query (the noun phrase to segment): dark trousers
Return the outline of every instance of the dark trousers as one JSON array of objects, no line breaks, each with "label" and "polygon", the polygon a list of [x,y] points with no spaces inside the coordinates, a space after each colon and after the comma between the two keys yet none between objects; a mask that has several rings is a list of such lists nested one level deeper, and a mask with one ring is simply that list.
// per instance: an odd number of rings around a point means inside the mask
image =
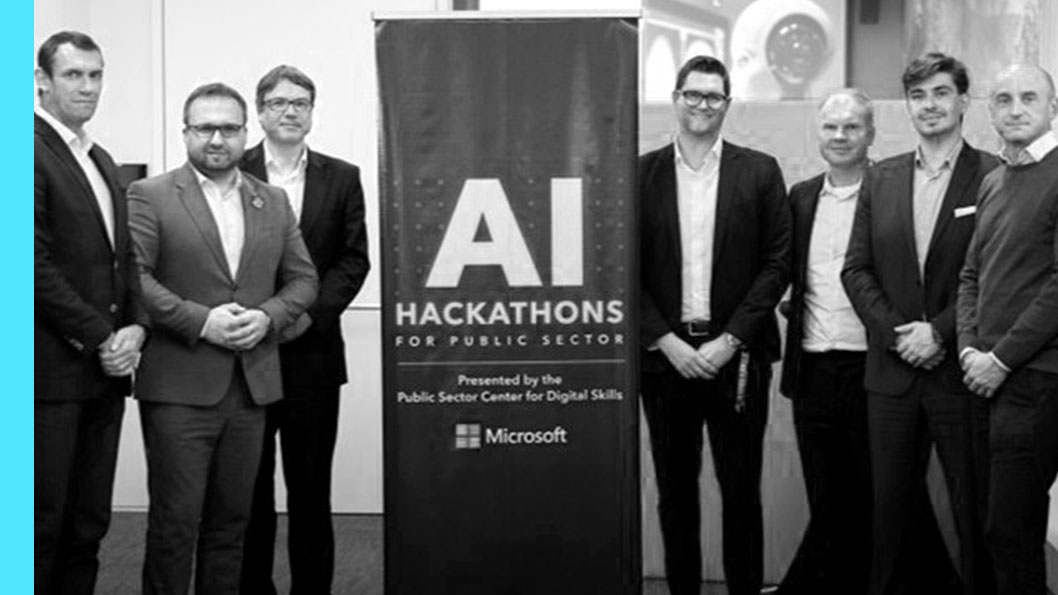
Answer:
[{"label": "dark trousers", "polygon": [[915,548],[916,530],[915,501],[922,494],[932,442],[936,448],[944,472],[959,541],[959,565],[965,595],[988,595],[994,591],[991,564],[983,541],[983,514],[986,504],[988,427],[986,402],[970,393],[948,391],[936,376],[920,375],[905,394],[893,396],[870,393],[868,397],[868,414],[874,488],[873,559],[869,593],[873,595],[920,594],[919,578],[902,569],[899,563],[901,553]]},{"label": "dark trousers", "polygon": [[991,404],[990,427],[991,431],[990,494],[987,527],[987,540],[995,565],[998,593],[1002,595],[1044,595],[1046,591],[1045,545],[1049,508],[1049,491],[1058,473],[1058,375],[1030,369],[1021,369],[1012,373],[996,393]]},{"label": "dark trousers", "polygon": [[871,490],[870,457],[867,430],[867,396],[863,385],[865,354],[861,352],[829,352],[820,354],[806,353],[802,358],[800,391],[792,403],[795,427],[810,513],[810,520],[800,545],[779,589],[780,595],[855,595],[865,593],[870,567],[871,545]]},{"label": "dark trousers", "polygon": [[339,386],[331,389],[309,393],[304,390],[268,407],[262,459],[256,482],[251,519],[246,536],[241,592],[250,595],[274,595],[276,591],[272,578],[276,532],[274,485],[277,432],[281,443],[283,471],[286,485],[289,528],[288,544],[291,572],[291,595],[325,595],[330,593],[334,570],[334,539],[331,512],[331,489],[332,465],[338,426],[339,404]]},{"label": "dark trousers", "polygon": [[760,486],[764,430],[767,418],[771,365],[766,362],[754,362],[750,367],[744,412],[735,411],[735,397],[738,375],[737,355],[715,381],[685,380],[671,368],[661,373],[643,373],[641,390],[659,491],[658,509],[664,546],[667,582],[672,595],[698,595],[701,582],[701,565],[699,480],[703,442],[703,422],[707,427],[716,475],[723,503],[723,565],[729,593],[733,595],[759,595],[763,576],[763,528]]},{"label": "dark trousers", "polygon": [[202,407],[140,401],[140,408],[148,467],[149,510],[146,553],[143,574],[144,595],[188,595],[194,557],[195,595],[233,595],[238,593],[245,529],[249,519],[253,487],[260,457],[265,420],[265,409],[252,403],[241,369],[236,371],[226,396],[216,406]]},{"label": "dark trousers", "polygon": [[90,594],[94,591],[98,569],[98,549],[110,523],[112,491],[124,404],[124,397],[114,396],[75,402],[53,402],[35,401],[34,406],[34,505],[35,547],[34,590],[37,595],[68,594]]}]

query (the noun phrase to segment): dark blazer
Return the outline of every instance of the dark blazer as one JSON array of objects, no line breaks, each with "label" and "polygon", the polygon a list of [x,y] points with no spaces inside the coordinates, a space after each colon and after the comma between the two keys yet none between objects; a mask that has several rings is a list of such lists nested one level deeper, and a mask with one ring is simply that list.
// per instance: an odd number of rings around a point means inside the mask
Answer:
[{"label": "dark blazer", "polygon": [[789,300],[780,305],[780,310],[787,318],[786,344],[784,353],[780,388],[783,394],[790,398],[796,398],[800,390],[800,369],[803,352],[805,297],[808,255],[819,197],[824,183],[825,173],[796,184],[791,188],[789,197],[792,214],[792,263],[791,290]]},{"label": "dark blazer", "polygon": [[36,400],[69,401],[95,398],[107,394],[129,394],[129,378],[113,379],[104,374],[97,353],[98,347],[114,330],[142,320],[133,298],[137,284],[127,226],[127,210],[124,191],[119,187],[117,169],[110,155],[100,145],[94,145],[89,154],[109,188],[113,204],[115,243],[112,247],[107,237],[103,217],[88,180],[69,148],[52,126],[34,114],[34,353],[34,395]]},{"label": "dark blazer", "polygon": [[[790,263],[789,247],[791,227],[785,187],[779,166],[772,156],[725,142],[722,151],[719,174],[714,244],[713,281],[711,288],[711,326],[719,331],[726,331],[743,340],[751,352],[768,361],[776,361],[780,354],[779,336],[774,310],[788,283]],[[681,274],[682,259],[673,144],[639,157],[639,170],[641,277],[641,335],[644,371],[659,372],[669,365],[663,354],[645,349],[668,332],[679,330],[682,299]]]},{"label": "dark blazer", "polygon": [[[307,331],[297,339],[280,345],[281,362],[284,385],[294,387],[331,387],[345,383],[347,379],[344,345],[341,332],[341,315],[358,293],[370,269],[364,218],[365,208],[359,168],[347,162],[309,150],[307,158],[306,177],[300,226],[303,238],[320,277],[318,300],[307,310],[313,322]],[[240,165],[243,170],[262,180],[267,180],[263,145],[259,144],[246,152]],[[286,397],[297,398],[301,393],[293,390]]]},{"label": "dark blazer", "polygon": [[[252,400],[261,406],[282,398],[277,333],[294,322],[316,297],[317,277],[284,192],[245,174],[241,190],[245,222],[245,239],[237,272],[229,272],[220,236],[205,197],[189,163],[180,168],[133,184],[128,188],[130,229],[135,246],[144,306],[151,320],[152,336],[144,349],[137,377],[136,398],[146,401],[209,407],[221,401],[230,385],[238,356]],[[237,354],[199,338],[211,308],[234,301],[251,308],[258,308],[269,314],[272,330],[255,348]]]},{"label": "dark blazer", "polygon": [[[955,309],[960,273],[975,221],[974,211],[979,186],[984,176],[998,164],[996,158],[965,144],[956,161],[949,186],[943,200],[928,251],[924,275],[920,273],[915,245],[913,212],[914,152],[905,153],[880,162],[868,170],[860,194],[852,233],[842,274],[842,281],[850,300],[867,329],[868,339],[865,386],[870,391],[893,396],[907,390],[918,373],[941,374],[945,386],[952,390],[964,390],[955,341]],[[915,320],[929,320],[941,336],[947,353],[943,363],[931,372],[921,371],[907,364],[892,349],[896,336],[894,327]],[[965,214],[956,217],[956,209]]]}]

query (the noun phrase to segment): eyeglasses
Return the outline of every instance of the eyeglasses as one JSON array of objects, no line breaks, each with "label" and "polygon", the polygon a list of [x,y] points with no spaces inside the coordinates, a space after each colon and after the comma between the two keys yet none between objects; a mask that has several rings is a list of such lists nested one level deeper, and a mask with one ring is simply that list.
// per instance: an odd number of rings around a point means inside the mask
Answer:
[{"label": "eyeglasses", "polygon": [[292,106],[297,113],[304,113],[313,107],[312,101],[303,98],[291,99],[280,97],[264,100],[263,105],[271,111],[279,113],[286,111],[288,107]]},{"label": "eyeglasses", "polygon": [[215,134],[219,131],[223,138],[228,139],[236,137],[246,129],[244,125],[229,124],[217,125],[210,124],[192,125],[188,124],[185,129],[187,131],[202,139],[212,139]]},{"label": "eyeglasses", "polygon": [[717,93],[704,93],[694,90],[679,90],[678,92],[686,104],[691,107],[696,107],[700,105],[704,102],[707,107],[711,109],[718,109],[724,106],[730,98]]}]

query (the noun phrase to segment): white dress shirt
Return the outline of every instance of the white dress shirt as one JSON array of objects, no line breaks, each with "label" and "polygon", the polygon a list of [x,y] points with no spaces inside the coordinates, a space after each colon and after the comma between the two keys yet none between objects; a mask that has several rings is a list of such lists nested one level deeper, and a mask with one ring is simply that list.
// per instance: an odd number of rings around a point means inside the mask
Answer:
[{"label": "white dress shirt", "polygon": [[963,142],[961,139],[944,158],[942,162],[936,169],[932,169],[924,158],[921,147],[916,150],[913,195],[913,220],[916,250],[920,272],[924,272],[929,247],[944,198],[951,180],[955,162],[963,147]]},{"label": "white dress shirt", "polygon": [[270,143],[266,139],[263,144],[266,171],[269,184],[282,188],[285,192],[298,222],[301,218],[306,177],[307,161],[307,147],[303,148],[302,152],[293,170],[289,171],[282,171],[270,148]]},{"label": "white dress shirt", "polygon": [[36,107],[34,112],[53,128],[68,147],[80,166],[88,181],[99,207],[104,222],[107,238],[113,248],[114,242],[114,222],[113,199],[108,186],[100,171],[88,154],[95,143],[84,132],[80,135],[72,131],[51,114],[40,107]]},{"label": "white dress shirt", "polygon": [[217,227],[231,276],[233,279],[237,278],[238,268],[244,243],[245,233],[244,214],[240,191],[243,181],[241,173],[236,168],[236,176],[233,184],[227,188],[222,188],[212,180],[203,175],[192,166]]},{"label": "white dress shirt", "polygon": [[853,224],[857,201],[862,181],[850,186],[832,187],[828,174],[825,179],[819,197],[809,246],[806,275],[804,337],[801,344],[805,352],[819,353],[833,350],[854,351],[867,351],[866,331],[845,292],[840,277]]},{"label": "white dress shirt", "polygon": [[677,195],[682,257],[681,279],[682,285],[682,298],[681,321],[708,320],[711,314],[710,303],[719,171],[723,140],[718,137],[713,147],[709,150],[701,167],[697,169],[692,168],[682,155],[678,140],[674,140]]}]

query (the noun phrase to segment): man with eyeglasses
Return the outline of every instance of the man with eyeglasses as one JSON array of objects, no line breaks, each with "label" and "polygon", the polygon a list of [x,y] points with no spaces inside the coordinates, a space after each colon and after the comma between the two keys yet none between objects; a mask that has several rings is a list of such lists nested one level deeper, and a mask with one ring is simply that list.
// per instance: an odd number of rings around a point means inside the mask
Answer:
[{"label": "man with eyeglasses", "polygon": [[331,515],[331,472],[338,427],[340,386],[348,380],[340,317],[362,286],[369,269],[363,193],[357,166],[309,149],[304,139],[312,128],[316,88],[314,82],[298,68],[281,64],[263,76],[256,87],[257,116],[266,138],[242,157],[241,169],[285,190],[320,278],[319,297],[302,317],[303,334],[282,340],[279,348],[285,399],[267,408],[262,460],[256,483],[252,513],[246,541],[240,592],[267,595],[277,593],[272,578],[276,532],[274,481],[277,432],[281,440],[289,526],[288,546],[291,574],[291,592],[303,595],[329,595],[334,571],[334,539]]},{"label": "man with eyeglasses", "polygon": [[52,35],[39,47],[36,81],[40,103],[34,114],[34,510],[35,593],[49,595],[54,593],[89,594],[94,591],[98,569],[98,547],[109,526],[113,483],[126,396],[145,336],[143,315],[134,298],[137,281],[128,231],[126,203],[114,161],[85,131],[85,124],[94,116],[103,85],[104,63],[99,46],[85,33],[64,31]]},{"label": "man with eyeglasses", "polygon": [[1050,500],[1048,493],[1058,474],[1058,138],[1052,126],[1058,114],[1058,98],[1052,76],[1040,67],[1022,65],[1005,68],[995,79],[989,98],[990,120],[1003,142],[1002,165],[985,178],[977,201],[976,227],[961,275],[958,300],[959,358],[967,387],[990,404],[990,471],[987,540],[993,558],[999,595],[1043,595],[1047,592],[1045,548]]},{"label": "man with eyeglasses", "polygon": [[266,405],[282,399],[278,346],[281,335],[313,304],[318,279],[284,192],[238,170],[246,139],[246,104],[236,90],[218,82],[195,88],[184,104],[184,138],[189,162],[178,169],[133,184],[129,190],[130,228],[135,246],[144,306],[150,318],[152,336],[143,353],[136,385],[147,457],[150,504],[142,589],[146,595],[188,593],[194,566],[195,594],[238,594],[244,539],[263,440]]},{"label": "man with eyeglasses", "polygon": [[984,176],[997,165],[995,159],[969,145],[962,136],[962,120],[970,104],[968,71],[959,60],[933,51],[910,62],[902,77],[908,115],[919,136],[917,149],[885,160],[869,169],[862,186],[842,275],[843,286],[867,331],[865,379],[873,491],[873,554],[869,593],[875,595],[922,593],[921,577],[900,562],[902,555],[921,533],[922,523],[914,508],[924,486],[931,448],[934,444],[944,472],[958,536],[962,587],[953,590],[968,594],[989,594],[994,588],[982,534],[987,470],[987,406],[963,387],[955,346],[955,313],[960,271],[973,230],[978,189]]},{"label": "man with eyeglasses", "polygon": [[760,480],[772,363],[779,358],[779,336],[774,311],[789,278],[790,215],[781,171],[774,157],[723,141],[720,130],[730,103],[730,80],[725,66],[715,58],[701,56],[690,59],[679,71],[672,98],[679,129],[673,143],[639,158],[641,279],[642,397],[648,424],[659,493],[659,512],[669,590],[674,595],[698,595],[701,581],[699,476],[703,443],[702,423],[707,425],[714,465],[723,503],[723,561],[728,590],[732,595],[759,595],[763,573],[763,537]]}]

